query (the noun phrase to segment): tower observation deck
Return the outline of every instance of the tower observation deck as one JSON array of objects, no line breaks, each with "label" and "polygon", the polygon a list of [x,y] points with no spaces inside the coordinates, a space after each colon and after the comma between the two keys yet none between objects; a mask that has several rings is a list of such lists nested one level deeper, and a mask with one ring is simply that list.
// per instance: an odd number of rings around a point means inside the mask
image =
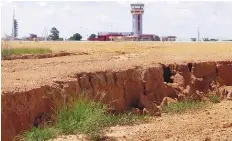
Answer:
[{"label": "tower observation deck", "polygon": [[132,20],[132,28],[133,36],[137,36],[137,37],[142,34],[142,16],[144,12],[144,4],[131,4],[131,8]]}]

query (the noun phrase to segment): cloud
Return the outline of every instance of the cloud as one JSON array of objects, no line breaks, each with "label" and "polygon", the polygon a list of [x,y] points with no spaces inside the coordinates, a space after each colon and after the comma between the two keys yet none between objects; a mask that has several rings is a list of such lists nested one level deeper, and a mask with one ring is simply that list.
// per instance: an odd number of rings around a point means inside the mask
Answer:
[{"label": "cloud", "polygon": [[[138,3],[135,1],[95,2],[57,2],[14,2],[4,1],[2,7],[2,32],[11,33],[12,19],[12,13],[13,7],[16,7],[16,16],[19,22],[19,36],[26,36],[31,32],[40,34],[45,26],[49,29],[53,26],[56,26],[60,32],[60,36],[68,37],[72,34],[76,32],[83,34],[83,36],[103,31],[131,31],[132,27],[132,19],[130,11],[130,3]],[[199,2],[157,1],[142,1],[145,5],[145,11],[143,17],[143,33],[150,34],[166,35],[171,34],[183,37],[195,36],[196,32],[196,28],[199,24],[202,30],[202,35],[211,37],[213,29],[215,35],[222,36],[231,36],[232,26],[232,18],[230,18],[232,14],[232,2]]]},{"label": "cloud", "polygon": [[196,18],[196,14],[192,11],[188,9],[179,9],[177,10],[180,15],[181,16],[185,18],[192,18],[192,19]]},{"label": "cloud", "polygon": [[121,6],[128,6],[130,3],[131,2],[125,1],[117,1],[117,3]]},{"label": "cloud", "polygon": [[105,15],[101,15],[100,22],[109,22],[110,20],[109,16]]},{"label": "cloud", "polygon": [[47,2],[36,2],[36,4],[37,4],[41,7],[45,7],[47,4]]},{"label": "cloud", "polygon": [[67,4],[61,9],[66,10],[72,10],[70,4]]},{"label": "cloud", "polygon": [[12,0],[4,0],[0,2],[1,5],[5,7],[6,6],[8,6],[12,4]]},{"label": "cloud", "polygon": [[49,16],[54,15],[55,11],[51,9],[46,9],[46,11],[45,9],[43,13],[47,16]]},{"label": "cloud", "polygon": [[4,0],[0,2],[1,7],[9,7],[13,9],[17,8],[17,4],[11,0]]}]

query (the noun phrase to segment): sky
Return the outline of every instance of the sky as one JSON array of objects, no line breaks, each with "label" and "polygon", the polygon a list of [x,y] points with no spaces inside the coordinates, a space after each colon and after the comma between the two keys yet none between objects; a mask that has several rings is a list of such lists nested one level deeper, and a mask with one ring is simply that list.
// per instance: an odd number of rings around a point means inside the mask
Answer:
[{"label": "sky", "polygon": [[[85,40],[92,33],[96,34],[99,32],[132,32],[132,17],[130,11],[130,4],[136,1],[85,1],[87,2],[79,1],[41,2],[37,1],[33,2],[27,1],[12,1],[14,2],[6,1],[1,4],[1,35],[3,36],[6,34],[10,35],[12,30],[12,12],[14,8],[16,12],[15,16],[18,21],[19,29],[18,31],[19,37],[23,37],[27,36],[31,33],[37,34],[39,36],[44,36],[45,28],[49,34],[51,28],[56,27],[60,33],[60,37],[68,38],[75,33],[80,33]],[[232,39],[232,1],[208,1],[204,2],[180,1],[139,1],[145,4],[143,18],[143,34],[155,34],[159,36],[175,35],[181,40],[186,40],[197,36],[197,28],[200,27],[200,37],[216,38],[223,39]]]}]

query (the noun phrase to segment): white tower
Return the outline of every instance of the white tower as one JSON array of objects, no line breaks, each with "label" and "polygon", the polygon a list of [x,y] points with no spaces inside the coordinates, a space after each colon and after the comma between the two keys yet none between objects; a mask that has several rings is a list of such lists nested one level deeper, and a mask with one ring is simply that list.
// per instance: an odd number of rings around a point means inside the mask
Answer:
[{"label": "white tower", "polygon": [[138,36],[142,34],[142,16],[144,12],[144,4],[140,4],[136,3],[138,4],[131,4],[131,8],[132,20],[132,25],[133,23],[132,28],[133,36],[135,36],[140,37]]}]

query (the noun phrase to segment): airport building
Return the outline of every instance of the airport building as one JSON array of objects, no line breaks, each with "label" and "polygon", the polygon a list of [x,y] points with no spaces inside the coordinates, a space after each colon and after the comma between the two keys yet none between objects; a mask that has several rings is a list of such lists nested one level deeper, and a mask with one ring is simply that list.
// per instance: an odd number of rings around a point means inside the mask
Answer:
[{"label": "airport building", "polygon": [[88,40],[93,41],[113,41],[120,40],[141,41],[141,40],[146,41],[155,41],[156,37],[155,39],[156,35],[154,34],[143,34],[143,18],[144,8],[144,4],[140,4],[136,3],[138,4],[131,4],[132,23],[132,32],[99,32],[96,38],[88,38]]}]

